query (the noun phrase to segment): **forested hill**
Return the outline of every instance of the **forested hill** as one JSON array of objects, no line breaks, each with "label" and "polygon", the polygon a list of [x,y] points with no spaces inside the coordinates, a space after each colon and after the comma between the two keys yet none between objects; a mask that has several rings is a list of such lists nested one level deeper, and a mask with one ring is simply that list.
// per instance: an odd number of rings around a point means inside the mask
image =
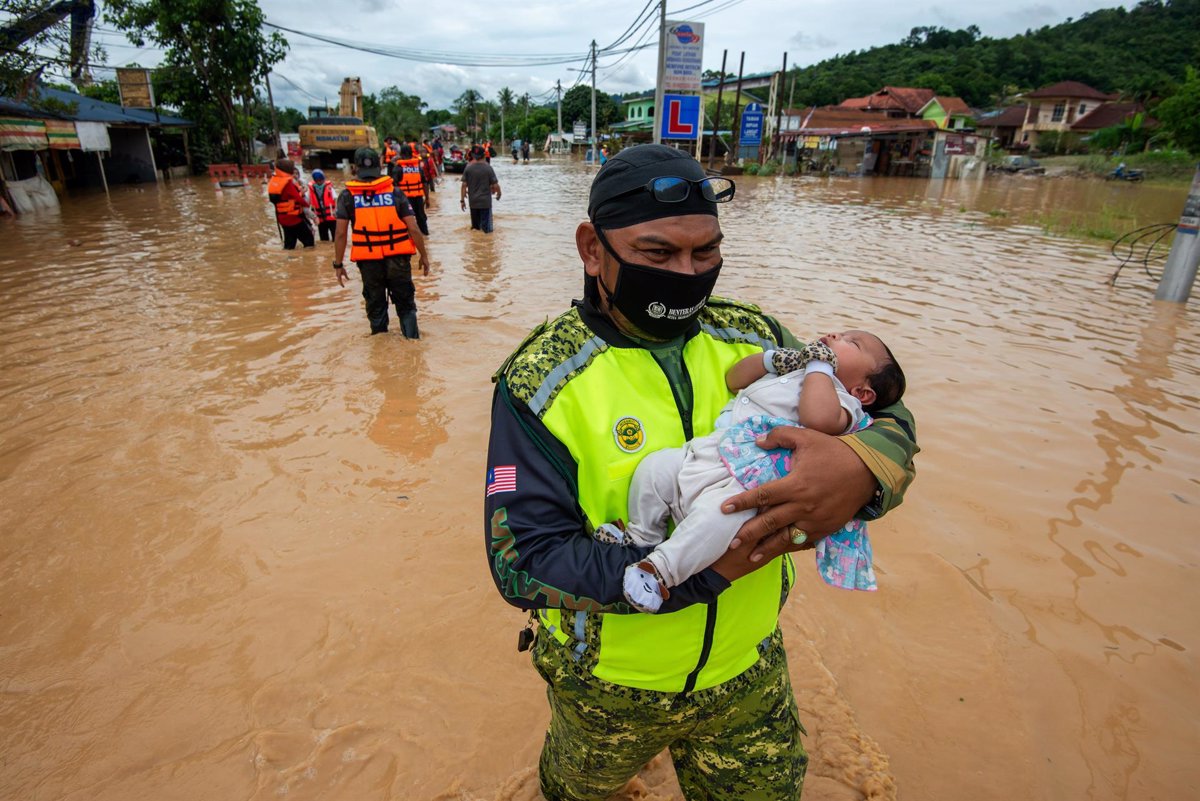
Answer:
[{"label": "forested hill", "polygon": [[885,85],[933,88],[939,95],[960,96],[971,106],[985,108],[1007,103],[1013,94],[1065,80],[1081,81],[1097,89],[1141,100],[1172,94],[1174,87],[1184,80],[1186,65],[1200,66],[1200,0],[1144,0],[1130,11],[1120,8],[1098,10],[1080,18],[1006,39],[983,38],[975,25],[955,32],[935,27],[916,27],[903,42],[840,56],[788,73],[795,80],[795,105],[825,105],[872,93]]}]

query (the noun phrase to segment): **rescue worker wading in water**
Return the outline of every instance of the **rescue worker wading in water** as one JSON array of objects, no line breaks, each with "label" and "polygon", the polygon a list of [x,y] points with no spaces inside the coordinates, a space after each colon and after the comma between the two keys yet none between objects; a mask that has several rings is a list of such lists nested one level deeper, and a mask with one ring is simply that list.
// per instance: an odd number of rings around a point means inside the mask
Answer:
[{"label": "rescue worker wading in water", "polygon": [[268,198],[274,206],[277,222],[283,234],[285,251],[294,249],[298,240],[305,248],[314,247],[313,233],[304,216],[303,208],[310,204],[295,179],[295,166],[291,160],[285,158],[275,161],[276,172],[268,184]]},{"label": "rescue worker wading in water", "polygon": [[309,187],[309,203],[316,216],[320,241],[332,241],[336,230],[335,199],[332,184],[326,181],[322,170],[317,169],[312,172],[312,182]]},{"label": "rescue worker wading in water", "polygon": [[429,264],[424,240],[405,195],[395,186],[391,177],[382,175],[379,154],[372,148],[360,148],[355,152],[354,163],[355,179],[349,181],[337,200],[334,268],[339,284],[344,287],[348,278],[343,261],[349,232],[352,259],[358,266],[363,282],[363,296],[372,334],[387,332],[388,327],[388,295],[394,304],[405,338],[419,339],[410,256],[418,253],[423,275],[429,275]]},{"label": "rescue worker wading in water", "polygon": [[420,159],[415,156],[410,145],[401,145],[400,150],[400,157],[395,163],[393,174],[397,188],[401,190],[408,200],[411,206],[421,234],[425,235],[429,234],[425,204],[426,197],[425,182]]}]

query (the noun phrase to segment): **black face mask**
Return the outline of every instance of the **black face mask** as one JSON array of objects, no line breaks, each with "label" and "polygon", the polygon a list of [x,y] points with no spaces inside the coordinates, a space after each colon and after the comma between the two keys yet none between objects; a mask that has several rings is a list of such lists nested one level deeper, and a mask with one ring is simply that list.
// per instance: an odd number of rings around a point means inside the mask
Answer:
[{"label": "black face mask", "polygon": [[608,303],[637,329],[655,339],[670,340],[686,332],[705,306],[718,278],[723,260],[707,272],[700,274],[685,274],[624,261],[612,249],[602,231],[597,227],[596,232],[602,244],[618,263],[619,267],[615,290],[611,290],[597,276],[597,282],[608,296]]}]

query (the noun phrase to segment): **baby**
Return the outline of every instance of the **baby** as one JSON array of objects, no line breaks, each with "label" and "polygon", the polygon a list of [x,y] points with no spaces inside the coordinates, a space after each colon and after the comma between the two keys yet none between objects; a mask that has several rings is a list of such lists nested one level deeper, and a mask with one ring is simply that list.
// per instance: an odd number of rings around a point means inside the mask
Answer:
[{"label": "baby", "polygon": [[[692,440],[680,448],[664,449],[648,455],[636,468],[629,493],[629,523],[624,529],[610,522],[597,527],[596,537],[613,543],[657,546],[645,559],[627,568],[623,586],[626,599],[638,610],[656,613],[672,588],[712,564],[726,551],[735,534],[756,511],[724,514],[720,506],[735,494],[786,475],[790,467],[790,450],[764,451],[754,441],[779,425],[800,425],[832,435],[852,434],[872,422],[866,411],[885,408],[901,399],[906,379],[890,350],[876,335],[855,330],[827,335],[801,349],[770,350],[741,359],[726,373],[727,386],[738,395],[719,413],[713,433]],[[870,546],[862,520],[855,520],[817,544],[818,571],[828,584],[853,589],[876,590]],[[677,521],[673,534],[665,540],[668,520]]]}]

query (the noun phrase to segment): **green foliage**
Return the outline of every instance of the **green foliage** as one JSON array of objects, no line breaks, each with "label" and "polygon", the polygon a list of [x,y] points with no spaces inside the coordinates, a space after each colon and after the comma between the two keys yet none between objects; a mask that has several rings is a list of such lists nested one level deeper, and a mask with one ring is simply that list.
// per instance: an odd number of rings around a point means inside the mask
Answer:
[{"label": "green foliage", "polygon": [[473,89],[467,89],[453,102],[452,107],[454,111],[454,123],[469,139],[474,138],[476,130],[481,124],[478,109],[483,100],[481,93]]},{"label": "green foliage", "polygon": [[1190,66],[1187,68],[1185,81],[1174,95],[1161,102],[1154,110],[1155,115],[1171,138],[1179,146],[1194,154],[1200,154],[1200,72]]},{"label": "green foliage", "polygon": [[760,174],[760,165],[756,162],[749,162],[745,164],[744,173],[752,176]]},{"label": "green foliage", "polygon": [[[562,116],[564,125],[569,131],[573,122],[577,121],[586,122],[590,127],[591,113],[591,100],[592,94],[590,85],[580,84],[567,91],[562,98]],[[598,90],[596,94],[596,116],[598,128],[603,128],[622,119],[620,110],[610,95]]]},{"label": "green foliage", "polygon": [[214,108],[233,155],[241,161],[249,160],[252,124],[235,104],[240,98],[245,106],[265,74],[286,56],[287,43],[280,33],[264,33],[264,14],[254,0],[107,0],[104,19],[123,31],[133,44],[144,47],[148,40],[164,49],[163,67],[154,73],[164,86],[159,96],[162,103],[179,107],[184,115],[205,123],[197,128],[197,136],[210,137],[217,135],[210,122]]},{"label": "green foliage", "polygon": [[761,176],[770,176],[776,174],[779,170],[780,166],[780,162],[773,160],[766,162],[759,167],[757,174]]},{"label": "green foliage", "polygon": [[1141,100],[1171,94],[1172,80],[1182,78],[1186,66],[1198,58],[1196,30],[1200,30],[1200,0],[1143,0],[1130,10],[1121,7],[1093,11],[1078,19],[1006,39],[982,38],[974,25],[956,32],[936,27],[917,27],[900,43],[847,54],[795,71],[797,104],[819,105],[836,104],[847,98],[866,95],[884,86],[925,86],[945,94],[961,96],[971,106],[985,106],[1012,96],[1014,87],[1030,89],[1065,80],[1081,81],[1103,91],[1118,91],[1130,98]]},{"label": "green foliage", "polygon": [[410,141],[422,139],[427,134],[427,118],[425,112],[427,104],[415,95],[408,95],[394,85],[381,90],[378,96],[373,95],[371,104],[364,103],[364,112],[367,116],[366,121],[375,128],[380,139],[394,135],[402,141]]}]

